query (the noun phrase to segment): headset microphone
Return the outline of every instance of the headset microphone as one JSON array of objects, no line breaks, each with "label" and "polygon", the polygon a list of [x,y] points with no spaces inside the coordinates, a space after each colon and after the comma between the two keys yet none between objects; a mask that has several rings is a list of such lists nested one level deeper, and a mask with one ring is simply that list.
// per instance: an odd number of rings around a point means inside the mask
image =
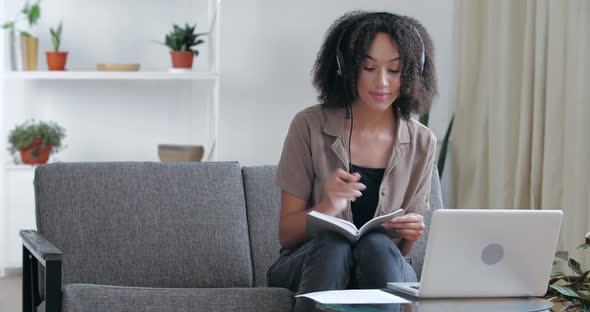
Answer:
[{"label": "headset microphone", "polygon": [[343,54],[340,48],[341,42],[345,32],[346,32],[346,29],[343,29],[339,36],[336,47],[336,61],[338,69],[337,73],[340,78],[342,82],[343,90],[345,101],[345,119],[351,119],[351,124],[348,141],[348,157],[349,161],[348,166],[348,172],[352,173],[351,148],[351,142],[353,122],[353,117],[350,105],[351,104],[348,98],[348,94],[344,78],[343,69]]}]

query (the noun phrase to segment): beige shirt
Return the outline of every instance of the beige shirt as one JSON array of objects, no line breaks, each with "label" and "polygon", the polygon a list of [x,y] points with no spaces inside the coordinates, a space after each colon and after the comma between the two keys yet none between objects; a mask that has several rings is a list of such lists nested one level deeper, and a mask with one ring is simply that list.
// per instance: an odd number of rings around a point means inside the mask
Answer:
[{"label": "beige shirt", "polygon": [[[345,125],[344,108],[331,108],[321,105],[315,105],[297,113],[292,122],[285,140],[280,161],[277,168],[276,183],[284,191],[309,202],[309,208],[313,207],[322,200],[324,181],[337,168],[348,170],[348,155],[343,131]],[[413,119],[408,121],[397,119],[398,136],[385,171],[380,188],[378,205],[374,216],[383,215],[401,208],[409,212],[422,214],[429,209],[429,200],[431,177],[436,152],[436,137],[429,129]],[[353,222],[350,202],[348,208],[337,217]]]}]

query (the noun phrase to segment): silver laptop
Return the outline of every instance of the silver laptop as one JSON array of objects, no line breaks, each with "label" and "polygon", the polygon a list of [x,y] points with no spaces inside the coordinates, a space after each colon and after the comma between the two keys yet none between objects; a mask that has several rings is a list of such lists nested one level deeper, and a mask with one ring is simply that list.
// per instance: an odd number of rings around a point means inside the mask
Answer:
[{"label": "silver laptop", "polygon": [[563,213],[559,210],[499,210],[477,209],[442,209],[434,212],[432,219],[421,277],[421,283],[388,283],[387,287],[421,298],[493,297],[518,297],[543,296],[546,292],[558,239]]}]

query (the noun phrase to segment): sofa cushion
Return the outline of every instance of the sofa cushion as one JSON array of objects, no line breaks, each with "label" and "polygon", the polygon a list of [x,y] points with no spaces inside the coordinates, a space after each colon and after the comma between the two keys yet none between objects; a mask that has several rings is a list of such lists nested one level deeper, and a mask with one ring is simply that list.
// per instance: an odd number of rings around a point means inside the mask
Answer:
[{"label": "sofa cushion", "polygon": [[430,205],[430,209],[424,216],[424,222],[426,227],[422,236],[414,245],[409,255],[411,260],[411,264],[417,275],[418,280],[420,280],[423,265],[427,242],[431,221],[431,217],[433,212],[438,209],[443,209],[443,203],[440,182],[437,167],[434,166],[432,174],[430,199],[429,197]]},{"label": "sofa cushion", "polygon": [[103,311],[116,312],[139,311],[178,312],[191,311],[266,311],[270,312],[279,311],[291,311],[293,303],[293,295],[289,290],[282,288],[219,288],[215,289],[209,288],[192,289],[188,288],[148,288],[126,287],[80,284],[69,284],[64,287],[63,296],[63,312],[94,312]]},{"label": "sofa cushion", "polygon": [[247,287],[252,285],[252,272],[241,170],[238,163],[160,163],[138,162],[105,162],[101,163],[56,163],[37,167],[35,178],[36,210],[39,231],[63,252],[63,282],[132,286],[167,287]]},{"label": "sofa cushion", "polygon": [[266,286],[266,274],[268,269],[279,255],[280,244],[278,238],[278,232],[281,190],[275,185],[274,180],[276,172],[276,166],[259,166],[257,167],[244,167],[242,173],[243,177],[250,237],[252,244],[251,248],[254,274],[254,286]]}]

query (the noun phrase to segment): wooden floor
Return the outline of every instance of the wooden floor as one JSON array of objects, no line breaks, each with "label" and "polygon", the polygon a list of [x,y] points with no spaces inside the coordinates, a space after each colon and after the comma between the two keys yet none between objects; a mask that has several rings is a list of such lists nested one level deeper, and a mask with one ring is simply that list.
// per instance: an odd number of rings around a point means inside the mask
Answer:
[{"label": "wooden floor", "polygon": [[17,312],[22,311],[21,304],[21,279],[22,281],[21,275],[14,275],[8,277],[0,278],[0,312]]}]

